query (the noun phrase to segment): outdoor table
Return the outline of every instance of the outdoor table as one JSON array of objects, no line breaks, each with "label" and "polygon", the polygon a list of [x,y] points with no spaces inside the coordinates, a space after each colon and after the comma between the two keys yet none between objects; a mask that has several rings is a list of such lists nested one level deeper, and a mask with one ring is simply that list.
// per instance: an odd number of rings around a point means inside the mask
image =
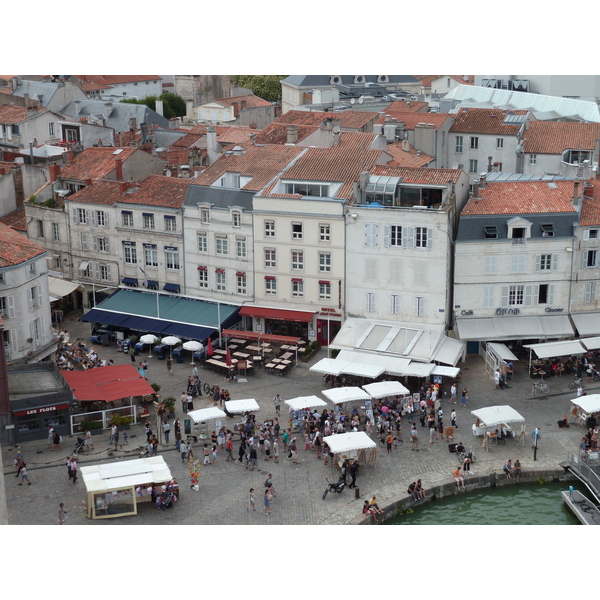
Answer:
[{"label": "outdoor table", "polygon": [[287,352],[280,357],[282,359],[289,359],[293,357],[293,353],[291,352]]},{"label": "outdoor table", "polygon": [[239,352],[233,352],[233,356],[244,359],[246,359],[248,358],[252,355],[247,353],[237,351]]},{"label": "outdoor table", "polygon": [[290,345],[282,345],[280,346],[281,350],[283,350],[287,351],[290,347]]},{"label": "outdoor table", "polygon": [[220,349],[215,349],[213,352],[216,354],[223,355],[223,356],[226,355],[226,350]]},{"label": "outdoor table", "polygon": [[292,364],[292,361],[288,360],[283,360],[283,358],[280,362],[285,365],[287,365]]}]

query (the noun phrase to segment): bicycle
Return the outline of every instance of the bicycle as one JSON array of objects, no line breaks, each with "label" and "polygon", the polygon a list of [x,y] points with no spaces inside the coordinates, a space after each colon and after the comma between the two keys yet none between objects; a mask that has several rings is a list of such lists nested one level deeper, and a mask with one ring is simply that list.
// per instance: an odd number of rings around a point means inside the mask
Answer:
[{"label": "bicycle", "polygon": [[469,457],[472,463],[474,463],[476,459],[474,451],[473,452],[474,445],[472,445],[467,449],[463,450],[463,451],[458,453],[457,456],[459,465],[463,465],[465,458]]},{"label": "bicycle", "polygon": [[216,386],[208,383],[204,383],[203,388],[204,395],[208,397],[212,397],[214,393],[215,389]]},{"label": "bicycle", "polygon": [[541,374],[541,379],[539,382],[535,382],[533,385],[533,390],[532,390],[534,397],[538,392],[542,394],[546,394],[549,390],[549,385],[545,382],[543,374],[542,376]]},{"label": "bicycle", "polygon": [[582,380],[582,378],[574,377],[574,379],[568,383],[569,387],[572,391],[578,387],[583,385]]}]

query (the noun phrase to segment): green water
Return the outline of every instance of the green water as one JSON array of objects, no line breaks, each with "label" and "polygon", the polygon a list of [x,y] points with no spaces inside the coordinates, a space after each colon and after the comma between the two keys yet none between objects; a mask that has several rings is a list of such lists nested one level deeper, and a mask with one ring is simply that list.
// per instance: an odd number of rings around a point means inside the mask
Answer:
[{"label": "green water", "polygon": [[468,491],[463,494],[418,505],[414,509],[413,513],[400,516],[385,524],[398,525],[402,524],[409,525],[568,525],[579,524],[578,520],[567,507],[562,498],[560,492],[567,489],[571,485],[591,499],[590,493],[578,482],[542,484],[527,484],[515,486]]}]

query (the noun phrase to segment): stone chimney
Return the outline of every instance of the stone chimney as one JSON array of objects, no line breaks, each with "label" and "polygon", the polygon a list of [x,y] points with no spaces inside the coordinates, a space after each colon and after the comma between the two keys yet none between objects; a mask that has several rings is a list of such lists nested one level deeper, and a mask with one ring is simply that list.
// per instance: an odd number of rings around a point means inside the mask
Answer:
[{"label": "stone chimney", "polygon": [[81,101],[79,100],[74,100],[75,110],[75,117],[79,117],[79,116],[81,109]]},{"label": "stone chimney", "polygon": [[298,127],[297,125],[289,124],[286,129],[287,131],[287,143],[290,144],[296,144],[298,140]]},{"label": "stone chimney", "polygon": [[85,187],[93,186],[92,185],[92,179],[88,176],[90,175],[86,175],[86,179],[85,177],[84,182]]},{"label": "stone chimney", "polygon": [[108,119],[112,113],[114,108],[112,102],[108,102],[104,104],[105,110],[105,119]]},{"label": "stone chimney", "polygon": [[402,150],[409,152],[410,150],[410,144],[408,139],[403,139],[401,143]]},{"label": "stone chimney", "polygon": [[61,169],[59,164],[54,164],[50,165],[49,170],[50,181],[54,182],[57,181],[61,171]]},{"label": "stone chimney", "polygon": [[212,125],[207,128],[206,138],[207,136],[207,148],[208,160],[210,166],[218,159],[220,154],[218,148],[217,141],[216,128]]},{"label": "stone chimney", "polygon": [[486,185],[487,175],[487,173],[481,173],[479,179],[479,187],[480,189],[484,189]]},{"label": "stone chimney", "polygon": [[237,101],[233,101],[232,104],[234,116],[234,118],[237,118],[239,115],[239,105]]},{"label": "stone chimney", "polygon": [[341,133],[339,128],[335,128],[332,132],[333,138],[333,146],[339,146]]},{"label": "stone chimney", "polygon": [[164,108],[163,101],[157,99],[155,102],[155,110],[159,115],[164,116]]},{"label": "stone chimney", "polygon": [[129,125],[130,131],[136,131],[137,129],[137,121],[135,117],[133,117],[129,119]]},{"label": "stone chimney", "polygon": [[123,174],[123,168],[122,159],[120,158],[115,158],[115,166],[116,180],[121,181],[124,179]]}]

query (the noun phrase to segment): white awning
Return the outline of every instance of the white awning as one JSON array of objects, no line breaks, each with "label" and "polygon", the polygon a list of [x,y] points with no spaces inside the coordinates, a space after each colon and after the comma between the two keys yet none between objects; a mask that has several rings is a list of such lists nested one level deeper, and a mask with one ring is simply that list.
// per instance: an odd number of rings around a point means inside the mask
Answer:
[{"label": "white awning", "polygon": [[81,271],[85,271],[89,266],[89,262],[87,261],[82,261],[79,266],[78,270]]},{"label": "white awning", "polygon": [[343,387],[339,388],[334,388],[326,390],[322,390],[322,394],[326,396],[329,400],[335,404],[359,400],[363,401],[371,399],[371,396],[365,391],[359,387]]},{"label": "white awning", "polygon": [[284,402],[293,410],[300,410],[309,408],[322,407],[327,406],[327,403],[316,395],[309,396],[297,397]]},{"label": "white awning", "polygon": [[61,298],[66,296],[75,290],[80,288],[82,286],[78,283],[74,283],[74,282],[50,276],[48,276],[48,282],[49,294],[57,298]]},{"label": "white awning", "polygon": [[404,375],[413,376],[423,378],[429,376],[432,372],[436,365],[432,363],[423,363],[411,361],[404,371]]},{"label": "white awning", "polygon": [[391,396],[404,395],[410,393],[408,389],[398,381],[385,381],[381,382],[376,382],[362,386],[364,390],[368,393],[370,397],[376,399]]},{"label": "white awning", "polygon": [[323,358],[310,368],[309,370],[314,372],[338,376],[337,375],[341,374],[342,370],[347,363],[347,361],[329,358]]},{"label": "white awning", "polygon": [[454,367],[459,361],[464,353],[466,342],[458,340],[445,336],[439,347],[434,353],[431,360],[443,363]]},{"label": "white awning", "polygon": [[574,332],[567,315],[541,316],[510,316],[467,319],[457,319],[457,326],[459,337],[463,341],[472,340],[483,341],[498,340],[539,339],[569,337],[574,336]]},{"label": "white awning", "polygon": [[348,374],[358,376],[365,377],[373,379],[378,377],[384,372],[384,368],[380,366],[372,365],[367,365],[356,363],[347,363],[342,370],[342,374]]},{"label": "white awning", "polygon": [[204,421],[225,418],[227,414],[222,410],[215,406],[206,408],[190,411],[186,414],[196,423],[200,423]]},{"label": "white awning", "polygon": [[542,359],[554,357],[576,355],[586,353],[586,349],[582,345],[579,340],[569,340],[565,341],[526,345],[524,347],[533,350],[538,358]]},{"label": "white awning", "polygon": [[594,394],[590,395],[582,396],[581,397],[571,400],[571,402],[582,409],[586,413],[590,414],[600,412],[600,394]]},{"label": "white awning", "polygon": [[518,359],[505,344],[490,342],[488,342],[487,346],[492,349],[497,356],[504,361],[518,361]]},{"label": "white awning", "polygon": [[480,420],[482,425],[487,427],[491,427],[499,425],[503,423],[522,423],[525,419],[513,408],[507,405],[502,405],[498,406],[494,406],[471,411],[471,414]]},{"label": "white awning", "polygon": [[228,412],[234,414],[260,410],[260,407],[255,399],[242,399],[240,400],[231,400],[225,402],[225,407]]},{"label": "white awning", "polygon": [[451,377],[457,377],[461,369],[457,367],[452,367],[442,366],[436,365],[430,375],[435,375]]},{"label": "white awning", "polygon": [[368,365],[374,365],[383,367],[385,373],[393,375],[403,375],[407,366],[409,365],[410,361],[409,359],[381,353],[372,353],[356,350],[346,349],[340,351],[337,357],[337,360]]},{"label": "white awning", "polygon": [[600,312],[594,312],[592,313],[587,313],[571,314],[571,317],[580,336],[600,335]]},{"label": "white awning", "polygon": [[356,450],[376,447],[376,443],[364,432],[353,432],[323,437],[323,442],[327,444],[332,452],[335,454],[348,452],[352,450]]},{"label": "white awning", "polygon": [[162,456],[157,456],[121,462],[78,467],[88,492],[96,493],[122,489],[155,483],[163,483],[171,480],[172,476],[168,467]]},{"label": "white awning", "polygon": [[600,335],[595,337],[581,339],[579,340],[582,344],[587,350],[592,350],[600,348]]}]

